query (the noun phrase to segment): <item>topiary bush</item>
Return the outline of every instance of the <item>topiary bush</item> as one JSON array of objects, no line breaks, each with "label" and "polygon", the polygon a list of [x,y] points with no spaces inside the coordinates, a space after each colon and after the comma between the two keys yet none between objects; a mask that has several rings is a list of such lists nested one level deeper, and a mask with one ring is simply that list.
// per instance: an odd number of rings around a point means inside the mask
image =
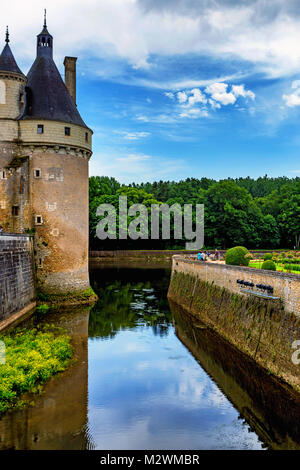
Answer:
[{"label": "topiary bush", "polygon": [[268,270],[276,271],[276,267],[275,263],[271,260],[266,260],[262,265],[261,269]]},{"label": "topiary bush", "polygon": [[273,255],[271,253],[267,253],[265,254],[263,259],[265,260],[263,261],[271,260],[273,259]]},{"label": "topiary bush", "polygon": [[249,251],[244,247],[240,246],[236,246],[227,250],[225,257],[225,263],[228,265],[244,266],[248,266],[249,264],[250,259],[245,255],[249,255]]}]

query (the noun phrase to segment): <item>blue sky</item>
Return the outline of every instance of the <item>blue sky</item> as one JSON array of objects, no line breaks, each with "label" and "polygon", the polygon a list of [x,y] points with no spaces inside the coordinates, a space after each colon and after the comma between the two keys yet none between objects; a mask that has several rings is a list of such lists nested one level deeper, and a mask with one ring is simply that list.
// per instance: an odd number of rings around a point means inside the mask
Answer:
[{"label": "blue sky", "polygon": [[[271,175],[300,176],[300,133],[300,3],[295,0],[275,0],[269,3],[262,0],[87,0],[83,3],[78,0],[44,1],[48,11],[48,29],[54,35],[55,61],[63,74],[62,62],[65,55],[78,56],[78,107],[87,124],[94,130],[94,154],[91,161],[90,173],[115,177],[123,183],[159,180],[179,180],[188,177],[209,177],[218,179],[227,177]],[[30,0],[25,4],[20,1],[2,7],[0,35],[9,23],[11,34],[11,45],[19,64],[26,73],[35,57],[35,37],[41,30],[43,11],[38,0]]]}]

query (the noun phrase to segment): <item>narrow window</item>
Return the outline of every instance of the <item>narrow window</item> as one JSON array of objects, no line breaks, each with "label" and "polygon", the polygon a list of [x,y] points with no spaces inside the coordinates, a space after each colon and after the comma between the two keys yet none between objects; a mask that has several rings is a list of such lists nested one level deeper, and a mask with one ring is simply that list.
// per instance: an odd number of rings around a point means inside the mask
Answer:
[{"label": "narrow window", "polygon": [[86,132],[85,135],[85,141],[88,142],[88,132]]},{"label": "narrow window", "polygon": [[43,220],[41,215],[36,215],[35,218],[35,224],[37,225],[41,225],[43,224]]},{"label": "narrow window", "polygon": [[38,267],[41,268],[43,267],[43,260],[44,259],[40,258],[38,260]]},{"label": "narrow window", "polygon": [[0,80],[0,105],[2,104],[6,104],[6,85],[4,81]]},{"label": "narrow window", "polygon": [[5,170],[1,170],[1,179],[7,179],[6,171]]},{"label": "narrow window", "polygon": [[34,177],[38,179],[41,178],[41,169],[34,169]]},{"label": "narrow window", "polygon": [[65,134],[66,136],[70,136],[71,134],[71,128],[69,127],[65,127]]},{"label": "narrow window", "polygon": [[12,206],[12,216],[17,217],[19,214],[19,207],[17,206]]},{"label": "narrow window", "polygon": [[39,134],[43,134],[44,132],[44,125],[40,124],[38,124],[37,127],[37,133]]}]

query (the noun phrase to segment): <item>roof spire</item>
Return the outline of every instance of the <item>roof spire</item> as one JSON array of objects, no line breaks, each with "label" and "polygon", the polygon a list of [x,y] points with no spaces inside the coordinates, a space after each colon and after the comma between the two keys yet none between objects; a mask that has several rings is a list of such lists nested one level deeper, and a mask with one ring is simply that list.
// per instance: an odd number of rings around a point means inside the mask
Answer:
[{"label": "roof spire", "polygon": [[46,19],[47,11],[48,10],[44,9],[44,29],[47,29],[47,24]]},{"label": "roof spire", "polygon": [[6,37],[5,42],[8,44],[10,41],[9,37],[9,33],[8,26],[6,28]]}]

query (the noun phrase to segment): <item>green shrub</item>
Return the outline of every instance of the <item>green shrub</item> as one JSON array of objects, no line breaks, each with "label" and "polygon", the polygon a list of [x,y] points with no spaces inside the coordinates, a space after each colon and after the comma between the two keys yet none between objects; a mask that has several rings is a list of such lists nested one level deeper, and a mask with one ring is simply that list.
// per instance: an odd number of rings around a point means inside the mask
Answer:
[{"label": "green shrub", "polygon": [[296,264],[285,264],[285,266],[284,266],[286,270],[291,271],[295,271],[300,272],[300,265]]},{"label": "green shrub", "polygon": [[36,328],[25,330],[16,329],[9,335],[1,335],[0,340],[4,342],[6,351],[5,354],[5,363],[0,365],[0,414],[13,407],[19,407],[23,404],[20,395],[26,392],[36,392],[40,391],[42,384],[52,376],[66,369],[73,355],[73,349],[71,345],[71,338],[65,334],[58,333],[59,329],[49,326],[45,326],[42,331]]},{"label": "green shrub", "polygon": [[286,264],[300,264],[300,258],[289,258],[291,259],[285,258],[287,259],[283,259],[282,258],[281,263]]},{"label": "green shrub", "polygon": [[250,259],[246,255],[250,254],[246,247],[239,246],[228,249],[225,256],[225,263],[228,265],[244,266],[248,266],[249,264]]},{"label": "green shrub", "polygon": [[263,261],[271,260],[273,259],[273,255],[271,253],[267,253],[265,254],[263,259],[265,260]]},{"label": "green shrub", "polygon": [[276,267],[275,263],[271,260],[266,260],[262,265],[261,269],[268,270],[276,271]]}]

